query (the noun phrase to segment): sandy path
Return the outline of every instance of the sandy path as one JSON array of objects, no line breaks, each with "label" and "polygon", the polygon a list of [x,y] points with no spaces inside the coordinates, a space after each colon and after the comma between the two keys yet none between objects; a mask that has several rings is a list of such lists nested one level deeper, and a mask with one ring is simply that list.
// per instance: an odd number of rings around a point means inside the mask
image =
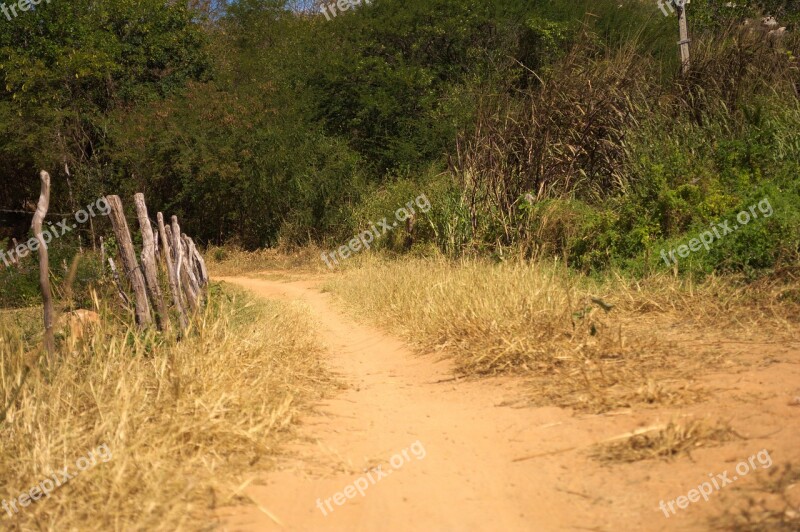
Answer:
[{"label": "sandy path", "polygon": [[[519,398],[516,379],[495,379],[454,383],[449,365],[430,356],[415,356],[405,345],[374,328],[359,324],[343,314],[312,281],[281,282],[247,278],[222,278],[264,297],[303,301],[309,308],[329,353],[328,364],[349,386],[317,410],[318,414],[305,419],[301,432],[305,440],[291,449],[295,459],[283,469],[269,474],[262,485],[248,487],[250,497],[284,524],[282,528],[254,505],[223,513],[224,530],[364,530],[475,530],[527,530],[704,529],[704,510],[691,509],[666,519],[657,507],[660,498],[673,498],[702,482],[708,471],[721,471],[765,446],[764,441],[729,446],[724,450],[700,451],[681,464],[641,463],[626,465],[616,472],[589,460],[581,450],[515,463],[513,458],[575,446],[583,448],[595,441],[672,417],[676,412],[649,412],[607,416],[575,416],[559,408],[516,408],[501,405]],[[789,382],[799,383],[797,363],[762,370],[775,371]],[[774,425],[761,418],[757,431],[780,425],[783,413],[777,413]],[[800,431],[796,423],[784,437],[796,442]],[[364,496],[352,489],[345,491],[350,484],[361,485]],[[761,382],[770,375],[754,375],[754,381]]]}]

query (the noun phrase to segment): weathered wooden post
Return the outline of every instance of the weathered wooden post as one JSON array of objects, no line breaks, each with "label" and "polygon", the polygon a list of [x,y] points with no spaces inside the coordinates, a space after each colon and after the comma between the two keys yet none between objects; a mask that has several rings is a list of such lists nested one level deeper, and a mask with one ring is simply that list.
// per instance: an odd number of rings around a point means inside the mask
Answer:
[{"label": "weathered wooden post", "polygon": [[187,265],[186,271],[198,301],[198,305],[202,304],[202,293],[200,283],[197,278],[195,266],[196,259],[193,250],[193,243],[189,237],[185,234],[182,234],[182,240],[185,260]]},{"label": "weathered wooden post", "polygon": [[101,236],[99,237],[100,241],[101,266],[103,275],[105,275],[105,247],[104,238]]},{"label": "weathered wooden post", "polygon": [[172,232],[171,225],[165,223],[165,234],[167,238],[167,242],[170,250],[168,256],[172,262],[174,266],[177,262],[177,257],[175,256],[174,241]]},{"label": "weathered wooden post", "polygon": [[137,325],[141,330],[152,323],[144,278],[137,261],[128,226],[125,217],[120,196],[112,195],[106,197],[110,210],[110,218],[113,230],[119,243],[120,255],[123,267],[130,281],[134,294],[134,303]]},{"label": "weathered wooden post", "polygon": [[55,352],[55,344],[53,328],[54,322],[54,311],[49,276],[49,262],[47,245],[42,234],[42,224],[49,208],[50,190],[50,175],[44,171],[40,171],[41,192],[32,223],[33,232],[38,243],[39,261],[39,278],[43,297],[44,337],[44,346],[50,366],[54,362]]},{"label": "weathered wooden post", "polygon": [[171,255],[169,241],[167,233],[167,227],[165,227],[163,214],[159,211],[157,218],[159,234],[162,245],[162,252],[166,266],[173,302],[179,315],[181,328],[185,330],[188,325],[185,308],[182,299],[175,264]]},{"label": "weathered wooden post", "polygon": [[158,281],[158,276],[155,259],[155,247],[154,236],[148,214],[144,194],[136,193],[134,198],[143,244],[141,259],[144,271],[145,284],[155,311],[158,328],[162,331],[167,331],[171,328],[169,318]]},{"label": "weathered wooden post", "polygon": [[176,258],[176,271],[179,278],[188,302],[192,312],[198,311],[198,295],[194,290],[194,288],[187,272],[190,266],[186,260],[186,255],[181,237],[180,227],[176,216],[171,217],[172,226],[173,248]]},{"label": "weathered wooden post", "polygon": [[678,10],[680,42],[679,40],[681,60],[681,65],[682,73],[684,74],[688,73],[690,66],[690,50],[689,45],[691,41],[688,32],[688,24],[687,19],[686,6],[689,2],[689,0],[684,0],[676,2]]},{"label": "weathered wooden post", "polygon": [[207,286],[209,281],[208,271],[206,265],[202,256],[197,249],[193,241],[190,239],[192,246],[193,251],[199,267],[199,274],[200,274],[203,286]]}]

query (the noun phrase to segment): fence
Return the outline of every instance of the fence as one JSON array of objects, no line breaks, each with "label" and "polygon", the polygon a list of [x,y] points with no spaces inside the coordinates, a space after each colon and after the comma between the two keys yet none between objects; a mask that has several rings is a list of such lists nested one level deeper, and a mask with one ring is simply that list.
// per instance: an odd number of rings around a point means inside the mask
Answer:
[{"label": "fence", "polygon": [[[161,331],[167,332],[172,329],[169,306],[165,299],[169,298],[178,317],[181,332],[185,331],[189,322],[189,313],[197,312],[204,304],[209,279],[205,262],[192,239],[182,232],[177,217],[172,215],[169,225],[165,223],[163,212],[158,212],[155,223],[149,216],[144,194],[136,193],[134,197],[138,226],[141,233],[142,249],[138,258],[120,197],[115,195],[105,196],[109,208],[108,213],[119,250],[120,271],[113,257],[106,258],[105,245],[101,239],[101,256],[103,261],[108,261],[116,288],[125,305],[133,307],[137,326],[141,331],[154,325]],[[40,174],[41,193],[33,218],[32,226],[35,238],[38,242],[39,264],[39,276],[44,306],[44,349],[51,361],[55,350],[53,327],[55,315],[49,278],[49,264],[47,244],[42,231],[42,224],[48,212],[50,199],[50,175],[43,170]],[[169,280],[166,295],[159,281],[159,272]],[[128,283],[132,295],[132,301],[123,284]]]}]

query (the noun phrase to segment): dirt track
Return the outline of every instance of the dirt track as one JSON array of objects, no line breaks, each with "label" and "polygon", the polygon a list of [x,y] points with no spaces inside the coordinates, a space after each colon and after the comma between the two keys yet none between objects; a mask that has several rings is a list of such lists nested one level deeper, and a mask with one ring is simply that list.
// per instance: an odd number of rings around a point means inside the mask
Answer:
[{"label": "dirt track", "polygon": [[[314,281],[281,282],[247,278],[222,278],[267,298],[303,301],[309,307],[328,350],[328,364],[349,386],[302,423],[303,441],[290,449],[295,459],[246,491],[257,504],[223,511],[223,530],[471,530],[708,530],[707,518],[745,500],[741,491],[768,473],[760,468],[727,487],[668,518],[658,509],[659,502],[683,495],[713,474],[733,469],[735,464],[767,447],[775,467],[800,458],[800,407],[789,406],[789,400],[800,392],[800,352],[797,347],[745,346],[747,351],[770,350],[742,355],[761,360],[771,357],[775,363],[757,364],[745,373],[723,373],[704,378],[706,386],[719,390],[709,402],[687,409],[651,409],[607,415],[576,415],[560,408],[514,408],[520,396],[520,379],[503,378],[454,382],[449,364],[429,355],[415,355],[403,344],[374,327],[359,324],[343,314]],[[686,416],[729,420],[747,439],[696,451],[672,462],[652,461],[609,467],[590,460],[586,452],[591,444],[635,429]],[[363,486],[366,481],[369,485],[339,507],[333,497],[353,483]],[[424,449],[424,458],[417,458],[410,446],[418,441]],[[378,478],[377,465],[387,475],[373,483],[367,473]],[[519,462],[514,459],[540,453],[553,453]],[[391,457],[405,450],[407,457],[389,464]]]}]

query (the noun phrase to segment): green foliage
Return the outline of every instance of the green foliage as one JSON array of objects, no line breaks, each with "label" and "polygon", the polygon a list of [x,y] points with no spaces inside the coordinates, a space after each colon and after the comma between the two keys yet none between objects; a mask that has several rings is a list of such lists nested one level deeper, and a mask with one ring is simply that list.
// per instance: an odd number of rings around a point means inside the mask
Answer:
[{"label": "green foliage", "polygon": [[749,18],[758,24],[762,16],[774,16],[781,26],[786,26],[791,30],[795,30],[800,19],[800,2],[796,0],[741,0],[734,2],[721,2],[714,0],[694,0],[689,6],[693,27],[700,30],[718,30],[728,25],[733,21],[739,23]]},{"label": "green foliage", "polygon": [[[685,272],[746,271],[779,267],[796,259],[796,200],[800,162],[800,121],[797,24],[800,0],[694,1],[689,6],[693,62],[687,75],[679,75],[676,20],[663,15],[654,1],[602,0],[375,0],[327,20],[322,14],[292,12],[282,0],[235,0],[217,16],[164,0],[76,0],[40,4],[0,30],[0,208],[18,208],[38,195],[37,169],[50,169],[54,185],[52,210],[68,212],[105,194],[146,193],[150,210],[178,215],[185,230],[202,243],[234,243],[246,248],[342,241],[425,192],[433,208],[415,221],[416,250],[432,245],[452,256],[478,252],[501,260],[514,251],[528,257],[554,255],[585,272],[621,265],[642,273],[659,267],[658,251],[747,206],[760,194],[774,198],[775,216],[749,226],[681,264]],[[739,31],[738,23],[771,13],[790,30],[782,39],[766,38],[762,30]],[[22,271],[6,299],[20,305],[35,295],[35,269]],[[399,252],[409,248],[404,228],[376,245]]]},{"label": "green foliage", "polygon": [[38,187],[36,172],[41,168],[48,168],[52,174],[54,207],[76,207],[68,202],[64,165],[68,163],[78,178],[71,181],[73,196],[95,198],[101,193],[108,174],[108,152],[114,149],[115,139],[108,136],[109,112],[159,98],[182,88],[187,80],[204,78],[209,67],[203,34],[184,3],[155,0],[72,0],[68,2],[43,2],[9,22],[0,23],[0,162],[0,197],[3,206],[19,208],[22,199],[36,198]]},{"label": "green foliage", "polygon": [[309,82],[315,98],[315,117],[323,121],[329,133],[345,136],[353,148],[363,156],[374,174],[418,171],[437,158],[451,146],[459,128],[469,123],[473,108],[470,92],[496,75],[507,76],[515,58],[523,58],[521,47],[512,39],[523,27],[508,16],[520,11],[521,2],[486,3],[481,0],[382,0],[338,17],[322,27],[313,38],[321,43],[314,52],[317,57]]},{"label": "green foliage", "polygon": [[[52,242],[48,249],[49,255],[51,288],[57,299],[65,305],[64,310],[75,308],[92,308],[91,289],[106,289],[99,253],[85,251],[80,253],[77,241],[68,235]],[[0,308],[19,308],[40,305],[42,300],[39,281],[39,264],[38,253],[34,252],[20,259],[19,266],[6,267],[0,260]],[[75,258],[78,257],[74,277],[71,282],[69,272]],[[8,249],[4,242],[0,242],[2,249]],[[66,295],[70,296],[69,300],[65,300]]]},{"label": "green foliage", "polygon": [[27,264],[32,261],[26,261],[21,268],[0,266],[0,307],[6,308],[31,306],[41,302],[41,293],[39,288],[38,271],[38,264]]},{"label": "green foliage", "polygon": [[[659,258],[660,247],[680,242],[715,220],[722,220],[755,202],[754,195],[779,195],[785,203],[781,211],[762,224],[751,224],[724,239],[710,253],[696,253],[681,262],[679,270],[703,274],[715,271],[752,271],[781,267],[798,262],[795,210],[800,162],[800,102],[797,97],[798,70],[794,52],[799,42],[795,35],[772,41],[760,33],[732,29],[699,35],[692,70],[685,76],[674,73],[664,81],[658,76],[664,64],[645,55],[641,45],[620,53],[609,49],[610,39],[602,35],[603,23],[587,37],[593,45],[577,44],[557,63],[544,73],[542,87],[533,87],[511,103],[504,101],[489,109],[475,139],[467,138],[457,170],[464,184],[463,197],[473,202],[476,247],[500,255],[514,249],[526,256],[556,255],[585,272],[621,265],[641,274],[666,265]],[[624,105],[606,105],[617,100]]]}]

